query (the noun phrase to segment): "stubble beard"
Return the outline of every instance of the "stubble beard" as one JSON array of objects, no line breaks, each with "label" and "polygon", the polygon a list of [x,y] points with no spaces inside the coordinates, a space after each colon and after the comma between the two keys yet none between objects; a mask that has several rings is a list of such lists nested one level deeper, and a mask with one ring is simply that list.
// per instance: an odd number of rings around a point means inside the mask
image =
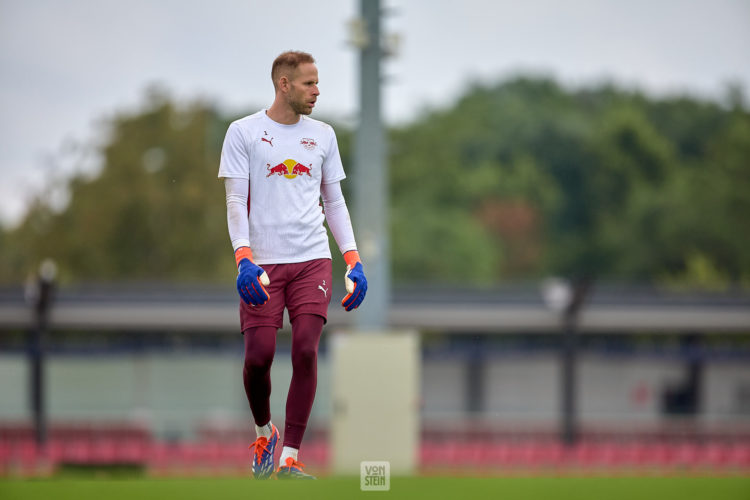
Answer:
[{"label": "stubble beard", "polygon": [[293,102],[291,105],[294,112],[299,115],[310,115],[312,111],[312,107],[311,109],[306,103]]},{"label": "stubble beard", "polygon": [[289,105],[295,114],[300,115],[311,115],[312,109],[306,102],[297,100],[292,98],[287,101]]}]

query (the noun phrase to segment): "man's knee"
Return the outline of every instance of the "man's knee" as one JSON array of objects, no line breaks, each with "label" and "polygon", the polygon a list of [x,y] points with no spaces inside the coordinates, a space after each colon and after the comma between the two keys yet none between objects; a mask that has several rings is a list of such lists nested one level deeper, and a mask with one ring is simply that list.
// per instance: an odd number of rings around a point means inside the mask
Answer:
[{"label": "man's knee", "polygon": [[273,360],[273,351],[268,352],[252,352],[247,354],[244,361],[244,371],[252,373],[264,372],[270,370]]},{"label": "man's knee", "polygon": [[302,346],[295,348],[292,357],[293,368],[305,368],[307,369],[315,367],[317,360],[317,347],[308,345],[306,346]]}]

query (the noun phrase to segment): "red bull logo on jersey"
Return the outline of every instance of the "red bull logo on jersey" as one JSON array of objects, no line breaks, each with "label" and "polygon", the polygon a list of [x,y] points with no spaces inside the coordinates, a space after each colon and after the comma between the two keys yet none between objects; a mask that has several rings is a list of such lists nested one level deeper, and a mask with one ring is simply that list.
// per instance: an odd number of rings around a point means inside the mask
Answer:
[{"label": "red bull logo on jersey", "polygon": [[290,179],[296,178],[299,175],[305,175],[311,177],[311,171],[312,165],[306,166],[292,159],[287,159],[272,168],[267,162],[267,169],[268,171],[267,178],[273,175],[278,175]]}]

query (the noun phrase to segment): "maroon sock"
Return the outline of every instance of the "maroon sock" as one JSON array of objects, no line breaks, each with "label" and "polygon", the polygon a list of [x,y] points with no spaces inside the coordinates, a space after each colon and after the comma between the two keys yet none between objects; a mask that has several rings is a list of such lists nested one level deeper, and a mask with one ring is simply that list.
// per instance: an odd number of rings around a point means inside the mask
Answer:
[{"label": "maroon sock", "polygon": [[256,425],[262,426],[270,422],[271,367],[274,356],[277,328],[263,326],[250,328],[244,332],[245,352],[245,359],[243,369],[243,380],[246,394]]},{"label": "maroon sock", "polygon": [[292,321],[292,358],[293,372],[286,407],[286,417],[284,439],[283,445],[299,449],[311,411],[315,395],[317,382],[317,356],[318,346],[325,318],[312,314],[301,314]]}]

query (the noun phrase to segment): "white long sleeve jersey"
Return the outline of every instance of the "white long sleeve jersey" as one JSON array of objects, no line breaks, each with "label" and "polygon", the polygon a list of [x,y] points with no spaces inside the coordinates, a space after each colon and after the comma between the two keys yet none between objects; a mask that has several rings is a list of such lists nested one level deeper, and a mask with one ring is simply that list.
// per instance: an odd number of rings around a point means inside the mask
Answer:
[{"label": "white long sleeve jersey", "polygon": [[[331,257],[327,235],[323,222],[326,218],[341,252],[357,249],[348,212],[339,183],[345,176],[334,131],[328,124],[303,116],[295,125],[285,125],[272,121],[263,110],[232,123],[227,132],[222,150],[219,177],[226,180],[228,228],[233,247],[250,246],[257,264],[291,263]],[[321,195],[325,209],[325,216],[320,203]]]}]

